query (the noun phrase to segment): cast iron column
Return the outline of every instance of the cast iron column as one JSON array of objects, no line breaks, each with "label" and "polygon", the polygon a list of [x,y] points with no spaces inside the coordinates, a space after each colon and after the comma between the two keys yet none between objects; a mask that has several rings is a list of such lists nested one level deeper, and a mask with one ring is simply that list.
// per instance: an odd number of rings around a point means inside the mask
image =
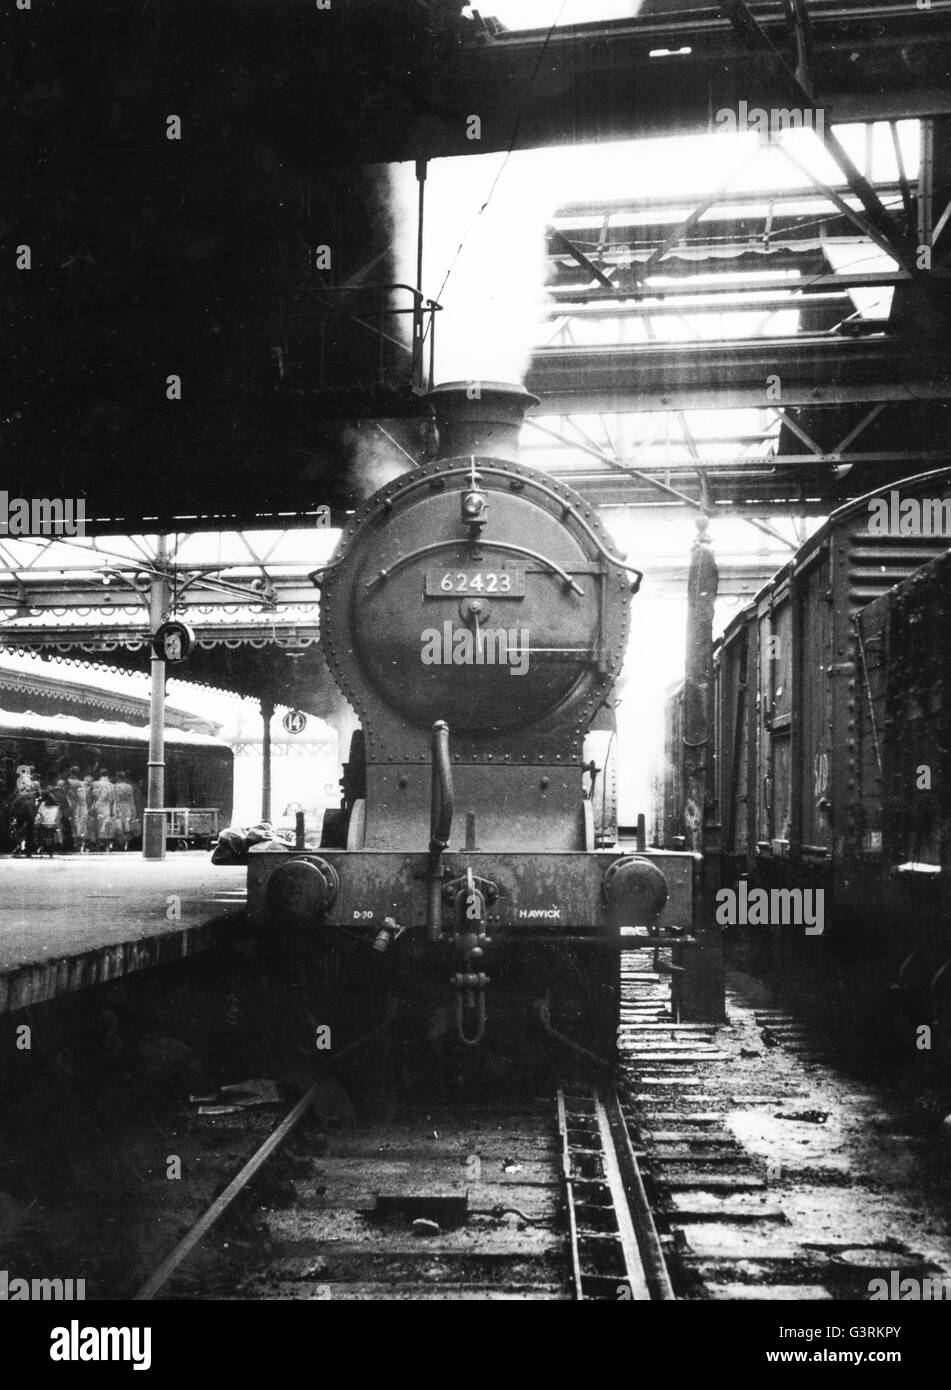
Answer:
[{"label": "cast iron column", "polygon": [[[165,859],[165,768],[164,745],[165,693],[165,661],[157,656],[153,648],[151,658],[150,722],[147,803],[143,815],[143,857],[147,859]],[[159,536],[156,555],[156,572],[153,576],[150,591],[150,632],[152,637],[164,620],[167,601],[167,588],[164,568],[167,556],[166,537]]]}]

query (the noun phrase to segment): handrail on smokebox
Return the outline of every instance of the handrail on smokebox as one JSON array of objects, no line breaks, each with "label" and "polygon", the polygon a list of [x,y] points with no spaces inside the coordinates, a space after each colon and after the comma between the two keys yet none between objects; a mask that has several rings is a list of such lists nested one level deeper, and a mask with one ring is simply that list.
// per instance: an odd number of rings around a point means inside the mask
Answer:
[{"label": "handrail on smokebox", "polygon": [[[351,310],[344,300],[324,314],[324,319],[338,315],[342,315],[377,335],[379,342],[378,377],[380,384],[384,384],[384,344],[388,342],[409,352],[412,358],[411,385],[416,392],[432,391],[434,385],[435,315],[444,307],[437,301],[426,297],[416,287],[403,283],[380,284],[359,282],[351,285],[320,285],[319,294],[324,296],[347,295],[371,301],[369,311],[377,322],[368,322],[359,309]],[[412,314],[412,329],[411,346],[385,331],[384,321],[388,316]],[[413,301],[407,308],[395,302],[398,292],[405,292]],[[428,372],[424,370],[424,344],[429,337]],[[321,326],[322,342],[326,331],[326,323]],[[323,348],[321,358],[321,376],[323,364]]]},{"label": "handrail on smokebox", "polygon": [[430,941],[438,941],[442,931],[442,916],[443,854],[448,847],[453,817],[454,797],[452,771],[449,754],[449,727],[445,721],[437,721],[432,728],[432,785],[428,920],[428,934]]}]

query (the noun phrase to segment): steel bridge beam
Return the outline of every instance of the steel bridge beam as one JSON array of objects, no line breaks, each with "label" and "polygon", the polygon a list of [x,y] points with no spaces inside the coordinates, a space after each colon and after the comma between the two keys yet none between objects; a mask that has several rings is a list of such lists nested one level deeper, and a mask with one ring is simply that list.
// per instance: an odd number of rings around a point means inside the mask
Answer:
[{"label": "steel bridge beam", "polygon": [[944,364],[924,354],[913,355],[909,345],[881,334],[870,338],[813,337],[662,343],[600,347],[564,347],[535,350],[526,376],[525,387],[542,398],[538,415],[558,415],[704,409],[847,404],[951,399],[951,373]]}]

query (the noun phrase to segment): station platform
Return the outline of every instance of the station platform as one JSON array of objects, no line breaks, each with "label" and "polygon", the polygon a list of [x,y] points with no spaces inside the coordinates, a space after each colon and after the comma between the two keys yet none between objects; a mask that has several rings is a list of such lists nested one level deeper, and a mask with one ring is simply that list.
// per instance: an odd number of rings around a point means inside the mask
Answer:
[{"label": "station platform", "polygon": [[136,972],[177,961],[213,946],[223,932],[233,932],[244,918],[246,868],[213,865],[206,851],[174,852],[162,861],[145,861],[139,853],[115,853],[0,860],[0,1014],[8,1013]]}]

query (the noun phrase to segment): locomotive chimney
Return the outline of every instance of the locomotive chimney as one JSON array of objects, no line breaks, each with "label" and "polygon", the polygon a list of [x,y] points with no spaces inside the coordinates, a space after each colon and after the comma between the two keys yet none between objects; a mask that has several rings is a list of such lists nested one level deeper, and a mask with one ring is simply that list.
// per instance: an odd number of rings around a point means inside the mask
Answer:
[{"label": "locomotive chimney", "polygon": [[475,381],[447,383],[436,387],[425,397],[432,410],[438,434],[437,460],[468,455],[492,456],[517,463],[519,456],[519,435],[527,409],[539,403],[539,399],[520,386],[492,382]]}]

